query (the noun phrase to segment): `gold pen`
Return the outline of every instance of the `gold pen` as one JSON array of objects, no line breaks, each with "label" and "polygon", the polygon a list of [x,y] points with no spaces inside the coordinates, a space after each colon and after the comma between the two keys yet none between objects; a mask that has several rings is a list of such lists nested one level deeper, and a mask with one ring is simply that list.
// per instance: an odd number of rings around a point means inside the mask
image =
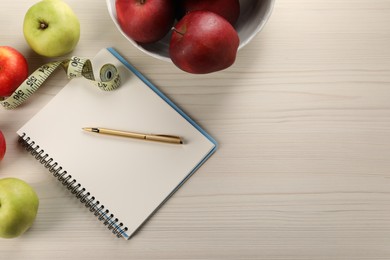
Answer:
[{"label": "gold pen", "polygon": [[133,138],[146,140],[162,142],[176,144],[183,144],[183,143],[182,139],[178,136],[169,135],[151,134],[147,134],[131,132],[118,130],[104,128],[90,127],[85,127],[81,129],[85,130],[84,131],[110,135],[119,136],[130,138]]}]

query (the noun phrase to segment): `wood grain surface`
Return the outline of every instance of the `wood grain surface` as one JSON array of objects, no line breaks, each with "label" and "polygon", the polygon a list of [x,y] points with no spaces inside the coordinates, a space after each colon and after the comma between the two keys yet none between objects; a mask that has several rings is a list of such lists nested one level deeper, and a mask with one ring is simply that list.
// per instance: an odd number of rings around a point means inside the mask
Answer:
[{"label": "wood grain surface", "polygon": [[[72,55],[92,57],[102,48],[113,46],[216,139],[220,148],[175,195],[153,216],[133,239],[126,241],[115,238],[42,167],[18,145],[16,131],[54,96],[68,81],[62,71],[56,72],[36,94],[22,106],[12,111],[0,109],[0,127],[7,139],[7,153],[0,165],[0,177],[19,177],[30,183],[36,190],[40,198],[39,214],[32,228],[19,238],[10,240],[0,239],[0,259],[252,259],[279,260],[386,260],[390,258],[390,0],[277,0],[271,18],[263,30],[238,55],[235,64],[225,71],[206,75],[193,75],[182,72],[173,65],[147,56],[131,46],[116,29],[108,14],[105,1],[87,0],[82,1],[66,0],[79,17],[81,25],[81,40]],[[24,14],[36,0],[16,0],[0,2],[0,43],[17,48],[28,58],[31,72],[49,60],[32,53],[24,39],[22,25]],[[53,124],[61,118],[53,118]]]}]

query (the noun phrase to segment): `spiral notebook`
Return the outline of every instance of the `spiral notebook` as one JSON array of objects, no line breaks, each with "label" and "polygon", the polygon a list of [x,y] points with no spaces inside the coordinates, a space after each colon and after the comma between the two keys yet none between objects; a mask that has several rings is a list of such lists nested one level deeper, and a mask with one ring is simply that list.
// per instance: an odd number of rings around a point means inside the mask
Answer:
[{"label": "spiral notebook", "polygon": [[[122,84],[117,90],[106,92],[92,86],[84,79],[73,79],[39,112],[17,131],[21,141],[30,152],[41,163],[113,233],[117,236],[129,239],[217,149],[216,141],[169,99],[129,63],[112,47],[100,51],[92,61],[94,69],[98,71],[104,64],[114,64],[119,72]],[[181,136],[184,140],[184,144],[173,144],[94,134],[85,132],[82,127],[103,127],[145,133],[155,133]]]}]

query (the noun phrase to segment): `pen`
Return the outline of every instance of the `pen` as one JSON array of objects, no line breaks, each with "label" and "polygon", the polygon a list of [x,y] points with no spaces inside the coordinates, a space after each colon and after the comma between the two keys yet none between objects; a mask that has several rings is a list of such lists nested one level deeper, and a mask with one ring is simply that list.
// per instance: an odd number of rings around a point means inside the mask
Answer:
[{"label": "pen", "polygon": [[100,134],[105,134],[109,135],[120,136],[129,138],[133,138],[146,140],[162,142],[176,144],[183,144],[183,143],[182,139],[178,136],[169,135],[153,134],[147,134],[131,132],[118,130],[104,128],[90,127],[84,127],[83,130],[88,132],[92,132]]}]

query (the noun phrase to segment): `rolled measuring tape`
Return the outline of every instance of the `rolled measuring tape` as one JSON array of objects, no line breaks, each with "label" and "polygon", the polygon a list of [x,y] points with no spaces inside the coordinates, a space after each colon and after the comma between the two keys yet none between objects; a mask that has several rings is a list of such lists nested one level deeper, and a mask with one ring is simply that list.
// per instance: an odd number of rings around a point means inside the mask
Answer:
[{"label": "rolled measuring tape", "polygon": [[82,58],[74,56],[72,58],[61,61],[54,61],[41,66],[30,75],[27,78],[13,93],[12,95],[0,101],[0,105],[7,109],[13,109],[15,108],[27,100],[45,81],[57,68],[61,67],[66,71],[68,79],[72,79],[78,77],[83,77],[89,81],[94,85],[104,91],[112,91],[120,86],[120,78],[119,73],[114,65],[110,64],[105,64],[100,70],[100,80],[95,80],[94,74],[91,62],[89,59]]}]

